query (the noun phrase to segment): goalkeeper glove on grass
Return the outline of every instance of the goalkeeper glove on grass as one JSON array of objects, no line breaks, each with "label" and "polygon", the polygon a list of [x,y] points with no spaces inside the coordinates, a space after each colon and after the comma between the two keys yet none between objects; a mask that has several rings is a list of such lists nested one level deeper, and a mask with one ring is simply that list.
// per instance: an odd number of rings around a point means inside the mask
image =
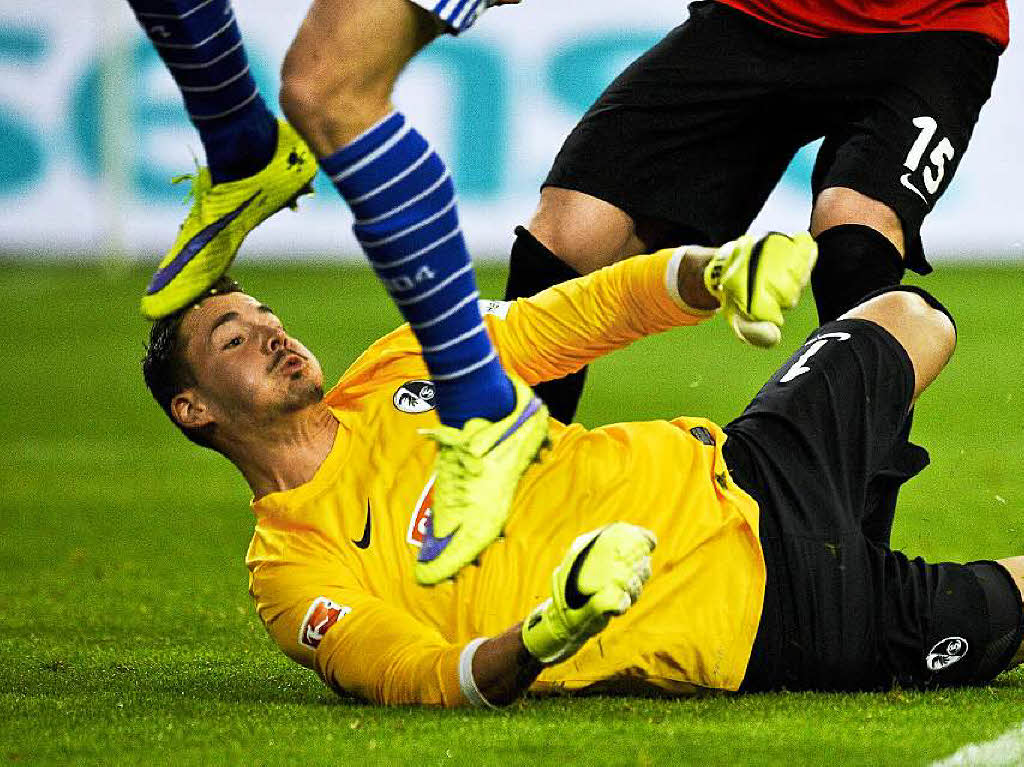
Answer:
[{"label": "goalkeeper glove on grass", "polygon": [[622,522],[616,522],[578,537],[552,576],[552,597],[536,607],[523,624],[522,637],[527,650],[544,664],[561,662],[575,653],[590,638],[604,629],[612,616],[623,614],[634,604],[651,573],[650,555],[656,544],[656,538],[650,530]]},{"label": "goalkeeper glove on grass", "polygon": [[719,247],[704,271],[704,283],[709,292],[720,302],[725,318],[736,335],[743,341],[759,347],[772,347],[781,340],[782,310],[794,307],[808,281],[817,257],[817,244],[806,231],[791,237],[780,233],[771,233],[759,239],[746,235]]}]

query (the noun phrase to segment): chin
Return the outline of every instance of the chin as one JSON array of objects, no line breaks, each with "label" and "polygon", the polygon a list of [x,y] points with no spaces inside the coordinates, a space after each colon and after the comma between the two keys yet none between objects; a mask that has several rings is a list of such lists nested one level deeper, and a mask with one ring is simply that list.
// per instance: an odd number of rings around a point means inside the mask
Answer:
[{"label": "chin", "polygon": [[290,395],[285,409],[290,410],[301,410],[321,402],[324,398],[325,393],[322,384],[306,381],[304,385],[293,390]]}]

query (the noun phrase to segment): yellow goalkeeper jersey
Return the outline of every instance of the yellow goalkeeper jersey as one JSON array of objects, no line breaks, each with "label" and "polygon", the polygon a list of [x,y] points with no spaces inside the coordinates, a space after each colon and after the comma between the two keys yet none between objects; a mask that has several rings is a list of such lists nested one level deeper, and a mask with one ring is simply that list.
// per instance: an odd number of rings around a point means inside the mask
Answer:
[{"label": "yellow goalkeeper jersey", "polygon": [[[760,617],[765,579],[756,503],[731,481],[722,456],[723,432],[715,423],[699,418],[613,424],[592,430],[551,421],[551,441],[519,483],[504,538],[485,549],[479,565],[465,568],[454,581],[427,588],[416,585],[412,568],[430,507],[434,446],[417,431],[436,424],[432,388],[413,333],[405,326],[375,343],[353,364],[326,398],[340,425],[332,451],[309,483],[253,501],[257,527],[247,555],[251,592],[261,619],[281,650],[336,689],[379,703],[465,704],[458,677],[459,655],[469,641],[507,631],[550,593],[551,574],[576,536],[618,519],[652,529],[658,536],[651,578],[636,605],[564,663],[546,668],[530,689],[541,693],[645,684],[680,694],[703,688],[735,690],[742,681]],[[565,375],[605,353],[647,335],[701,320],[674,295],[675,270],[670,251],[632,259],[518,302],[484,304],[486,323],[504,364],[531,384]]]}]

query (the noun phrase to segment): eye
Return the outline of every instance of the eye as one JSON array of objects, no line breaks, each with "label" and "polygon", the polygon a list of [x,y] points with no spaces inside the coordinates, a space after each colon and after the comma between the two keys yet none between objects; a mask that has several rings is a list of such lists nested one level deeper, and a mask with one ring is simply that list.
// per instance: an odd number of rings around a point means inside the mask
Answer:
[{"label": "eye", "polygon": [[244,339],[242,335],[236,335],[229,340],[224,346],[223,349],[227,349],[239,346],[243,343]]}]

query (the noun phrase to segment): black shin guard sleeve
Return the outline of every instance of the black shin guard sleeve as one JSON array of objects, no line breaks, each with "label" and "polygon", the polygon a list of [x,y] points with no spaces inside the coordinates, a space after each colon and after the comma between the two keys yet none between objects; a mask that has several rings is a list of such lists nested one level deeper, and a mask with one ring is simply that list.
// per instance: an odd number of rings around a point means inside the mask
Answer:
[{"label": "black shin guard sleeve", "polygon": [[[515,228],[516,238],[511,251],[508,277],[504,300],[513,300],[534,295],[547,288],[580,276],[574,269],[563,262],[524,227],[520,226]],[[540,383],[533,387],[536,393],[547,405],[552,416],[563,423],[570,423],[574,417],[584,386],[587,368],[557,380]]]},{"label": "black shin guard sleeve", "polygon": [[530,233],[525,227],[519,226],[515,230],[516,237],[510,254],[509,271],[504,300],[511,301],[519,298],[532,296],[549,287],[582,276],[561,260]]},{"label": "black shin guard sleeve", "polygon": [[869,226],[858,224],[843,224],[826,230],[816,237],[819,250],[818,260],[811,276],[811,282],[820,324],[833,320],[861,302],[870,292],[899,283],[905,271],[902,257],[896,247],[882,234]]}]

